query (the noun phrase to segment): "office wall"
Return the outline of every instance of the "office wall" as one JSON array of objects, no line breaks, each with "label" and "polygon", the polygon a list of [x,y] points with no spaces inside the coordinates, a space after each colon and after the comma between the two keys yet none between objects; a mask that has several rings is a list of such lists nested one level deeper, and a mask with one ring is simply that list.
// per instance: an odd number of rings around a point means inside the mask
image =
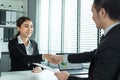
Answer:
[{"label": "office wall", "polygon": [[34,31],[31,37],[31,39],[35,39],[35,35],[36,29],[35,31],[36,27],[36,4],[37,0],[28,0],[28,15],[31,19],[33,21]]}]

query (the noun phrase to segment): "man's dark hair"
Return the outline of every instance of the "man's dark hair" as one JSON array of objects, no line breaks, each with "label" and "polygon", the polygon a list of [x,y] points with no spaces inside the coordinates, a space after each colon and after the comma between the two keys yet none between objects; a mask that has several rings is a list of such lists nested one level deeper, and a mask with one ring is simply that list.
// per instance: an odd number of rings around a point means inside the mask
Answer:
[{"label": "man's dark hair", "polygon": [[97,11],[98,13],[100,9],[102,8],[106,9],[105,10],[108,14],[111,19],[115,20],[119,20],[120,22],[120,0],[94,0],[94,4]]}]

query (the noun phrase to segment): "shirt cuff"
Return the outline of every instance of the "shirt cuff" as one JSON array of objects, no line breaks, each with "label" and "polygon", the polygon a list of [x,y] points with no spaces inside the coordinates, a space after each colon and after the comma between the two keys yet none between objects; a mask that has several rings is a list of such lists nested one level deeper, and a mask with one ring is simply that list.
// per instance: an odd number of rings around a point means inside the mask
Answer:
[{"label": "shirt cuff", "polygon": [[66,55],[63,55],[63,58],[64,62],[68,62],[68,54],[64,54]]},{"label": "shirt cuff", "polygon": [[42,60],[45,60],[44,55],[43,53],[42,56]]}]

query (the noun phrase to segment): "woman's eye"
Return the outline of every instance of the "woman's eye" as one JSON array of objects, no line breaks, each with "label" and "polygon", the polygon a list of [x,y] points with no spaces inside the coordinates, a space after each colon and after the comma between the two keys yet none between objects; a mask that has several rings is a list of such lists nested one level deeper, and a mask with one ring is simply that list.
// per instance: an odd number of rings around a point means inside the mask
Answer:
[{"label": "woman's eye", "polygon": [[30,26],[25,26],[27,28]]}]

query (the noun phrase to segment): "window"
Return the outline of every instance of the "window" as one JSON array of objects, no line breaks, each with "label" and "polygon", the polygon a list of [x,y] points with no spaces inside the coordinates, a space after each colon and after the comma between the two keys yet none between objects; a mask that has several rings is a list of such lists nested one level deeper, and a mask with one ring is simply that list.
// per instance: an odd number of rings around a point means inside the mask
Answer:
[{"label": "window", "polygon": [[68,53],[76,53],[77,51],[77,0],[65,0],[65,11],[64,26],[64,32],[63,47],[63,52]]},{"label": "window", "polygon": [[54,53],[54,54],[58,52],[61,52],[61,10],[62,0],[50,0],[49,9],[49,15],[48,13],[49,17],[49,21],[47,22],[49,22],[48,29],[48,44],[49,42],[48,47],[48,52],[50,53]]},{"label": "window", "polygon": [[92,19],[92,14],[91,9],[93,1],[94,0],[81,0],[81,8],[80,13],[81,11],[80,16],[81,14],[80,19],[80,49],[79,47],[80,51],[80,52],[89,51],[95,49],[97,46],[97,29],[93,20]]},{"label": "window", "polygon": [[48,9],[49,5],[49,0],[40,0],[39,4],[40,2],[39,9],[39,13],[38,11],[39,16],[38,21],[39,19],[38,25],[40,26],[36,29],[37,33],[36,31],[37,35],[37,40],[39,47],[39,49],[40,53],[44,53],[48,52],[48,17],[49,7]]},{"label": "window", "polygon": [[39,47],[40,53],[53,53],[53,54],[62,52],[69,53],[76,53],[80,52],[89,51],[95,49],[97,46],[97,30],[94,23],[92,19],[92,14],[91,9],[93,1],[91,0],[40,0],[39,3],[40,3],[39,8],[39,13],[37,14],[41,15],[38,17],[39,21],[37,24],[39,24],[39,28],[36,29],[38,35],[37,36],[37,42],[39,43]]}]

